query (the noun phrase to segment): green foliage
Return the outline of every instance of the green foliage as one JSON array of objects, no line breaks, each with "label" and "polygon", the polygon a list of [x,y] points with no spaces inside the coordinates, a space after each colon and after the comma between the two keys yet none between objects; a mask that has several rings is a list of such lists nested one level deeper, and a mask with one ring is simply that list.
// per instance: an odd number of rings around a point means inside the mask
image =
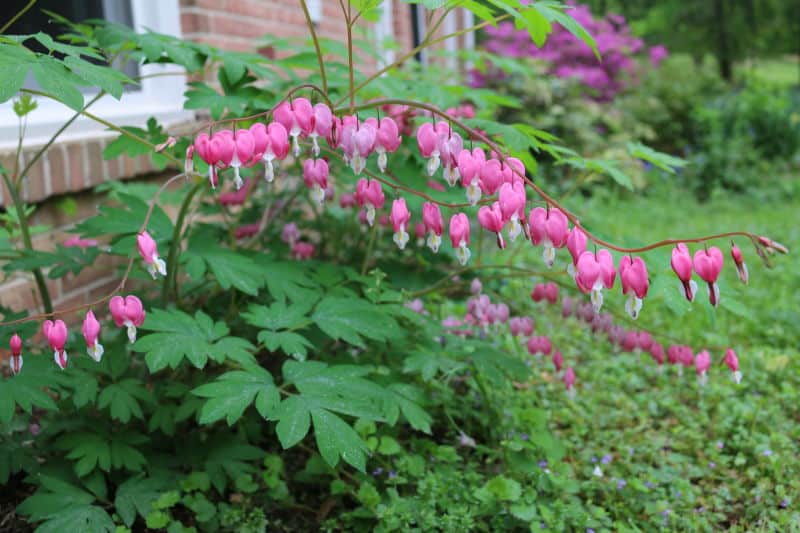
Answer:
[{"label": "green foliage", "polygon": [[[104,184],[109,200],[74,229],[80,236],[109,238],[110,253],[130,257],[143,219],[175,276],[163,286],[147,282],[137,259],[125,288],[143,298],[148,315],[134,344],[128,345],[124,329],[103,322],[104,359],[98,364],[79,353],[83,340],[73,327],[68,371],[55,369],[49,351],[30,342],[38,325],[23,325],[24,373],[0,382],[0,479],[20,514],[41,531],[401,531],[582,530],[772,528],[785,530],[797,514],[781,509],[781,499],[798,499],[793,458],[797,317],[791,298],[798,279],[786,264],[778,267],[775,287],[753,275],[754,307],[746,307],[730,273],[724,273],[722,304],[712,313],[679,297],[669,271],[653,269],[645,326],[717,345],[740,345],[746,382],[739,391],[721,380],[715,367],[710,387],[701,391],[682,378],[649,372],[638,355],[622,354],[572,320],[564,326],[558,309],[529,302],[529,265],[540,261],[527,249],[507,264],[495,263],[475,235],[476,272],[453,270],[448,251],[434,256],[411,244],[398,254],[385,228],[363,229],[352,212],[330,204],[323,210],[304,202],[307,193],[287,161],[275,186],[263,185],[259,168],[240,171],[258,182],[242,207],[221,206],[211,194],[198,194],[186,206],[191,224],[172,222],[172,210],[148,206],[158,187],[152,184]],[[448,69],[423,70],[412,62],[368,84],[357,98],[412,97],[445,109],[469,100],[477,105],[477,117],[467,120],[522,160],[536,181],[572,190],[599,178],[632,190],[645,184],[644,161],[678,181],[693,168],[673,155],[691,128],[683,123],[669,130],[670,118],[686,112],[688,124],[703,124],[703,139],[755,127],[759,135],[749,145],[760,160],[792,157],[794,101],[748,88],[735,103],[696,103],[694,95],[708,90],[702,79],[666,110],[631,100],[615,108],[586,100],[571,83],[541,77],[535,65],[496,60],[512,75],[505,89],[470,90]],[[41,34],[0,39],[0,101],[14,98],[30,72],[52,96],[77,109],[85,103],[81,87],[99,87],[117,97],[128,78],[103,63],[105,57],[180,65],[192,74],[216,68],[216,82],[193,82],[186,94],[185,108],[206,110],[215,118],[247,115],[271,108],[295,83],[320,81],[313,48],[288,41],[271,41],[281,59],[231,52],[103,22],[72,24],[52,15],[68,29],[64,42]],[[615,193],[594,189],[577,203],[584,223],[616,242],[630,241],[630,225],[652,239],[734,221],[747,208],[753,222],[777,233],[793,213],[789,204],[727,206],[723,215],[691,217],[667,204],[697,213],[701,206],[665,195],[642,205],[620,201]],[[464,282],[479,272],[492,299],[508,302],[514,315],[527,314],[580,364],[578,398],[567,398],[557,377],[500,326],[457,336],[441,324],[447,316],[464,316],[470,295]],[[505,14],[540,43],[558,23],[597,49],[563,4],[422,0],[427,8],[466,7],[481,21]],[[78,274],[107,250],[58,247],[51,252],[16,252],[18,212],[3,213],[0,243],[5,273],[43,267],[51,279]],[[158,165],[170,160],[147,145],[165,142],[168,132],[153,118],[144,128],[128,127],[106,147],[104,158],[150,154]],[[322,38],[331,99],[348,93],[347,46]],[[391,157],[392,179],[420,190],[427,185],[412,139]],[[286,221],[296,221],[315,248],[315,261],[293,261],[279,231]],[[356,177],[332,157],[337,190],[350,190]],[[366,21],[377,17],[378,1],[352,2]],[[592,473],[594,455],[614,455],[602,478]],[[190,186],[162,195],[163,202],[182,206]],[[258,223],[261,231],[251,239],[236,239],[238,226]],[[464,202],[461,189],[430,193],[445,202]],[[22,92],[16,107],[21,118],[34,109],[35,102]],[[424,295],[425,313],[414,313],[403,304]],[[57,54],[37,54],[22,46],[31,39]],[[187,147],[185,138],[164,152],[180,159]],[[354,43],[365,57],[377,57],[370,41]],[[707,439],[724,439],[727,448],[714,450]],[[609,295],[608,308],[622,308],[617,295]],[[660,79],[664,95],[681,93]],[[0,328],[3,347],[15,330]],[[668,250],[653,254],[666,266]],[[22,317],[2,310],[4,321]],[[408,199],[415,213],[423,200]],[[720,467],[710,473],[709,457]]]}]

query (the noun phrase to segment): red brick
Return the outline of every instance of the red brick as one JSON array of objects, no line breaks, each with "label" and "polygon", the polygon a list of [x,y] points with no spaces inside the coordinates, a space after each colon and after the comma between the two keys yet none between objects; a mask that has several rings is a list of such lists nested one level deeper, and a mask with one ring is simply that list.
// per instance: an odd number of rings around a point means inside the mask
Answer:
[{"label": "red brick", "polygon": [[184,11],[181,15],[181,30],[184,36],[196,33],[207,33],[210,29],[210,24],[207,15],[189,12]]},{"label": "red brick", "polygon": [[82,144],[80,143],[71,143],[66,147],[67,157],[67,166],[69,169],[70,182],[69,183],[69,190],[75,191],[84,189],[84,175],[83,164],[84,160]]},{"label": "red brick", "polygon": [[38,299],[38,294],[35,293],[36,289],[35,284],[32,279],[28,280],[24,278],[17,278],[17,280],[4,282],[0,287],[0,305],[7,307],[14,311],[24,311],[35,312]]},{"label": "red brick", "polygon": [[88,165],[90,177],[90,184],[95,185],[102,183],[105,179],[104,161],[102,155],[102,149],[99,141],[91,141],[87,143],[87,149]]},{"label": "red brick", "polygon": [[70,190],[69,183],[69,169],[64,156],[65,152],[61,146],[55,146],[49,150],[47,155],[50,172],[50,179],[51,183],[50,194],[55,195],[64,194]]},{"label": "red brick", "polygon": [[224,14],[219,14],[211,18],[211,33],[218,35],[228,35],[253,38],[260,37],[266,33],[264,24],[257,20],[249,21],[245,19],[237,17],[237,18],[230,17]]},{"label": "red brick", "polygon": [[[46,198],[45,186],[44,165],[43,157],[39,158],[23,179],[23,193],[22,198],[27,202],[37,202]],[[30,160],[34,157],[35,152],[25,152],[25,162]]]}]

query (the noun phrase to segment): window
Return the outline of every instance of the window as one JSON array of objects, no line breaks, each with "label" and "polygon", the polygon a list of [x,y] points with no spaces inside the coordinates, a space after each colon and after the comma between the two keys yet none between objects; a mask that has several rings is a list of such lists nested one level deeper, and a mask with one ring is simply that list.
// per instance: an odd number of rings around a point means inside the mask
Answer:
[{"label": "window", "polygon": [[[24,34],[47,30],[49,17],[40,10],[45,9],[51,10],[77,21],[93,18],[99,18],[130,25],[139,30],[150,29],[156,32],[180,36],[179,0],[40,0],[35,7],[17,22],[7,33]],[[174,76],[159,76],[142,79],[141,85],[129,88],[119,102],[108,94],[90,107],[92,113],[120,125],[143,125],[150,116],[154,116],[167,125],[191,119],[194,114],[182,109],[185,78],[180,67],[172,65],[132,65],[125,68],[129,75],[148,75],[163,72],[180,73]],[[26,146],[44,143],[65,122],[75,113],[72,109],[53,101],[39,98],[37,109],[29,115],[26,136]],[[16,146],[18,118],[13,113],[11,102],[0,104],[0,150]],[[62,134],[61,139],[70,139],[114,135],[103,126],[81,116]],[[8,20],[26,4],[28,0],[4,0],[0,5],[0,20]]]}]

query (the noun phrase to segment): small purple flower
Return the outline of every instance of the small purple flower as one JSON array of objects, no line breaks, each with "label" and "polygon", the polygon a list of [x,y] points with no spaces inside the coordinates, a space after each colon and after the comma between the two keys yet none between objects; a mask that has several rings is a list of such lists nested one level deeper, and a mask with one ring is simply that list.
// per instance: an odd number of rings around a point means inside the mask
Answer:
[{"label": "small purple flower", "polygon": [[768,457],[772,456],[773,454],[772,450],[768,449],[767,449],[762,452],[762,454],[763,456]]},{"label": "small purple flower", "polygon": [[379,476],[383,473],[383,469],[381,467],[377,467],[372,471],[372,475],[375,477]]},{"label": "small purple flower", "polygon": [[586,531],[586,533],[595,533],[595,530],[592,528],[587,528]]},{"label": "small purple flower", "polygon": [[645,486],[649,489],[653,489],[655,486],[655,485],[651,480],[650,482],[649,480],[645,482]]},{"label": "small purple flower", "polygon": [[790,501],[788,498],[784,498],[780,503],[780,508],[785,509],[789,507]]},{"label": "small purple flower", "polygon": [[545,459],[538,461],[538,466],[543,469],[547,468],[548,464],[547,460],[543,460]]},{"label": "small purple flower", "polygon": [[389,479],[393,479],[397,477],[397,472],[393,470],[391,470],[390,472],[389,470],[388,477]]},{"label": "small purple flower", "polygon": [[715,469],[717,465],[716,464],[716,463],[712,461],[708,463],[709,468],[711,469]]},{"label": "small purple flower", "polygon": [[591,459],[591,463],[596,463],[598,459],[597,458],[596,456],[592,456]]},{"label": "small purple flower", "polygon": [[677,490],[675,492],[675,497],[677,498],[681,498],[682,494],[681,491]]},{"label": "small purple flower", "polygon": [[32,436],[36,436],[40,433],[41,429],[39,424],[34,422],[29,425],[29,430]]},{"label": "small purple flower", "polygon": [[626,480],[624,479],[619,479],[617,482],[617,490],[621,490],[624,489],[627,484]]},{"label": "small purple flower", "polygon": [[668,520],[669,517],[671,513],[671,509],[665,509],[665,510],[661,512],[661,514],[665,521]]},{"label": "small purple flower", "polygon": [[719,440],[718,440],[716,444],[717,448],[721,450],[722,449],[723,449],[725,445],[723,441]]},{"label": "small purple flower", "polygon": [[705,510],[706,509],[702,506],[700,506],[696,508],[694,510],[695,513],[703,513]]},{"label": "small purple flower", "polygon": [[603,456],[601,460],[602,464],[606,465],[610,463],[611,462],[613,458],[611,454],[607,454]]},{"label": "small purple flower", "polygon": [[521,440],[526,441],[530,440],[529,439],[529,435],[526,433],[521,433],[520,436]]}]

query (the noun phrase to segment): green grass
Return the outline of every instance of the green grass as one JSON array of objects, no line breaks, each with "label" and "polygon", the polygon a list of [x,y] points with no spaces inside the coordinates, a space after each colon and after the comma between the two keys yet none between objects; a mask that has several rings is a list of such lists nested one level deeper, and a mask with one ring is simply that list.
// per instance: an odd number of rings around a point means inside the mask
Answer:
[{"label": "green grass", "polygon": [[[597,530],[636,530],[715,531],[727,528],[737,531],[793,531],[800,527],[800,491],[798,449],[800,410],[800,315],[798,311],[800,276],[793,256],[774,258],[774,269],[765,269],[746,239],[736,239],[749,264],[751,283],[742,287],[729,256],[730,241],[717,242],[727,258],[721,282],[722,300],[730,304],[712,310],[704,287],[693,305],[669,298],[665,292],[679,290],[669,267],[669,249],[645,255],[655,285],[636,324],[621,318],[623,301],[617,284],[604,309],[613,312],[626,327],[646,329],[665,344],[675,340],[699,349],[714,345],[713,359],[719,361],[722,346],[736,347],[745,379],[737,386],[726,367],[714,364],[707,386],[698,385],[692,368],[680,375],[675,367],[659,372],[648,354],[623,353],[576,319],[561,320],[559,306],[532,304],[538,334],[549,334],[578,374],[579,389],[575,401],[566,397],[547,360],[533,363],[537,372],[528,390],[504,395],[516,434],[529,432],[524,415],[531,405],[549,414],[549,427],[565,447],[564,458],[549,463],[548,489],[539,491],[536,498],[565,521],[547,520],[548,529],[592,527]],[[669,196],[629,200],[595,197],[590,200],[570,199],[569,204],[581,214],[585,225],[613,242],[634,245],[662,239],[744,229],[768,235],[796,250],[800,244],[796,205],[790,201],[769,205],[738,197],[722,197],[702,205],[676,191]],[[510,296],[528,289],[528,281],[513,281],[501,291]],[[539,269],[538,249],[521,259],[523,265]],[[592,475],[599,464],[604,477]]]},{"label": "green grass", "polygon": [[775,87],[776,88],[788,88],[800,85],[800,57],[794,56],[785,56],[785,57],[769,59],[758,59],[749,64],[742,63],[736,66],[735,71],[735,76],[737,80],[756,80]]}]

